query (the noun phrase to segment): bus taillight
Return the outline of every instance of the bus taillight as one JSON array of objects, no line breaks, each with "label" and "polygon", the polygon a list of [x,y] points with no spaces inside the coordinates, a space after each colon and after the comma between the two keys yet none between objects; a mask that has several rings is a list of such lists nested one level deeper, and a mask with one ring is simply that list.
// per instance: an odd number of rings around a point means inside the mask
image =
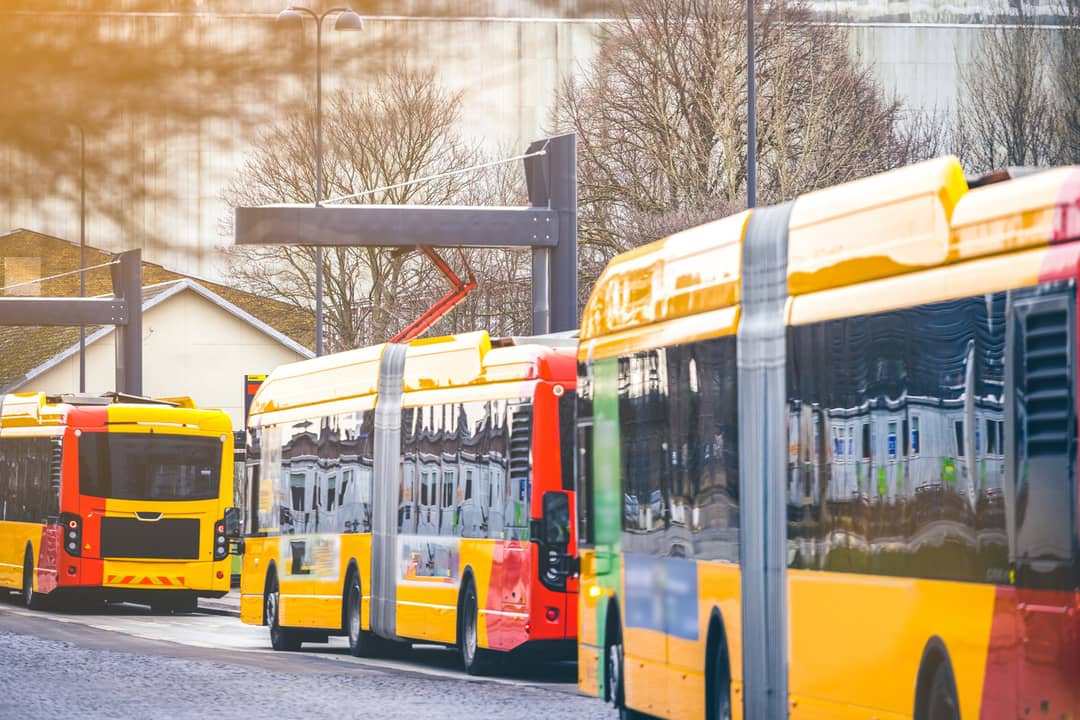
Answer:
[{"label": "bus taillight", "polygon": [[228,556],[229,548],[225,532],[226,523],[222,520],[215,523],[214,561],[224,560]]},{"label": "bus taillight", "polygon": [[64,529],[63,542],[64,549],[69,555],[77,557],[81,555],[82,539],[82,535],[81,518],[77,515],[70,513],[61,513],[61,525]]}]

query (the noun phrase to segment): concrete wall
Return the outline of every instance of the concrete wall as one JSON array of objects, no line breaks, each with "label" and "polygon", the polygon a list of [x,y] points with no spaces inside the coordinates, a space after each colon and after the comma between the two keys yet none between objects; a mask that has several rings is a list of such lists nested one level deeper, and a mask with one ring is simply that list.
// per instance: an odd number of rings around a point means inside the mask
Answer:
[{"label": "concrete wall", "polygon": [[[463,94],[461,134],[481,141],[492,155],[516,152],[549,129],[553,95],[562,79],[587,67],[596,53],[596,36],[615,0],[465,0],[449,4],[432,0],[367,1],[352,5],[361,12],[384,13],[368,19],[364,33],[326,33],[326,90],[361,85],[367,76],[398,60],[417,67],[435,67],[444,85]],[[92,212],[88,228],[88,242],[113,251],[143,246],[145,258],[185,272],[221,279],[224,269],[220,248],[232,240],[220,234],[220,224],[229,214],[220,194],[259,137],[260,125],[226,119],[205,123],[194,136],[176,137],[165,127],[128,127],[121,130],[137,138],[144,152],[157,154],[163,170],[158,176],[145,178],[157,199],[130,202],[124,209],[131,226],[124,230]],[[896,2],[885,0],[838,0],[814,3],[819,10],[849,25],[852,51],[871,67],[885,88],[915,107],[947,109],[957,97],[957,61],[967,62],[986,26],[979,24],[997,4],[983,0]],[[78,232],[77,207],[21,180],[33,174],[10,154],[0,153],[0,175],[25,191],[0,199],[0,230],[21,226],[74,240]],[[281,0],[195,0],[206,13],[189,22],[202,43],[255,43],[285,3]],[[237,97],[220,88],[208,90],[201,103],[249,109],[269,123],[285,104],[310,97],[313,83],[309,73],[276,82],[263,97]],[[95,13],[109,33],[134,32],[146,22],[179,22],[170,12],[180,6],[179,0],[161,0],[162,13]],[[392,40],[397,49],[374,58],[365,48],[384,46]],[[110,190],[93,185],[89,194],[92,208],[95,194]]]},{"label": "concrete wall", "polygon": [[[144,314],[143,343],[144,393],[156,397],[183,395],[192,396],[198,406],[224,409],[229,413],[236,428],[241,427],[244,375],[268,373],[279,365],[303,359],[300,355],[194,292],[187,290],[163,301]],[[87,392],[98,393],[115,387],[115,358],[114,335],[110,333],[87,347]],[[79,360],[76,354],[27,383],[26,389],[56,394],[73,392],[78,390]]]}]

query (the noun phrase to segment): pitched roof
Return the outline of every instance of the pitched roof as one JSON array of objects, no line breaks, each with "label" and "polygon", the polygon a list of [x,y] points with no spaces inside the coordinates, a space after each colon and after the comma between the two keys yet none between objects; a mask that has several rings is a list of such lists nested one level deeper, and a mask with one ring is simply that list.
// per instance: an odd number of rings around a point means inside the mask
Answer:
[{"label": "pitched roof", "polygon": [[[309,355],[314,343],[313,317],[311,313],[288,304],[207,280],[181,274],[153,263],[143,262],[143,304],[144,310],[180,292],[191,290],[303,355]],[[22,327],[0,326],[0,389],[22,383],[59,362],[77,350],[79,327]],[[62,239],[21,229],[0,236],[0,287],[5,286],[3,259],[11,257],[41,259],[40,276],[47,277],[79,269],[79,246]],[[75,274],[41,283],[41,296],[79,296],[79,277]],[[86,272],[86,296],[112,295],[110,268],[104,267]],[[86,246],[86,267],[108,263],[111,254]],[[88,344],[113,331],[111,327],[87,326]]]}]

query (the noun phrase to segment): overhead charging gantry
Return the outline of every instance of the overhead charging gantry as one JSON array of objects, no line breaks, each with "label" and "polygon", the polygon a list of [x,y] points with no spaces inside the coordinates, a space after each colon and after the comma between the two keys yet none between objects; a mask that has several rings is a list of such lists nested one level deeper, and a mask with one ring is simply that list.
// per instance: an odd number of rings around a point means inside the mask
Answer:
[{"label": "overhead charging gantry", "polygon": [[0,297],[0,326],[54,326],[113,325],[116,329],[116,392],[133,396],[142,396],[142,266],[140,250],[131,250],[114,256],[106,265],[110,266],[113,288],[113,297]]},{"label": "overhead charging gantry", "polygon": [[235,243],[239,245],[282,245],[417,248],[435,264],[448,280],[452,289],[391,341],[404,342],[422,333],[459,303],[478,283],[470,269],[465,280],[458,276],[438,253],[436,248],[532,248],[532,331],[535,335],[578,329],[576,135],[566,134],[531,142],[523,158],[529,202],[527,207],[324,204],[319,206],[294,204],[236,208],[235,213]]}]

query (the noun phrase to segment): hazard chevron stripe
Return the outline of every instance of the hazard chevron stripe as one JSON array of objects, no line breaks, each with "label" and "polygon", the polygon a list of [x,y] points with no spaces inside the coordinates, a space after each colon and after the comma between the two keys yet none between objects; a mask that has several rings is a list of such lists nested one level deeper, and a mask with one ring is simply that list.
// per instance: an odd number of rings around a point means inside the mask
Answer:
[{"label": "hazard chevron stripe", "polygon": [[108,575],[105,583],[112,585],[132,585],[144,587],[184,587],[185,582],[185,577],[151,576],[129,576]]}]

